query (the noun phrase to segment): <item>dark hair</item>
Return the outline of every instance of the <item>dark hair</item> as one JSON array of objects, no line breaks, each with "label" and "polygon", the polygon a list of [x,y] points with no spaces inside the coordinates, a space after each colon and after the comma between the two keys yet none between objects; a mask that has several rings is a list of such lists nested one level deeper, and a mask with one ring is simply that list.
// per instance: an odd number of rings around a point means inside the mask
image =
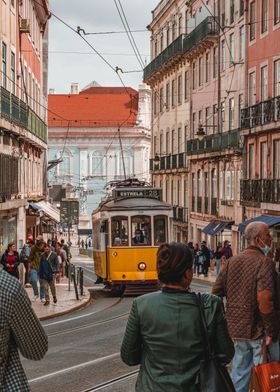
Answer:
[{"label": "dark hair", "polygon": [[64,244],[64,239],[61,239],[60,242],[62,244]]},{"label": "dark hair", "polygon": [[185,273],[187,269],[191,269],[193,264],[193,255],[191,251],[185,244],[172,242],[174,243],[168,244],[162,244],[159,248],[157,254],[157,267],[158,277],[161,282],[166,283],[176,283],[180,282]]},{"label": "dark hair", "polygon": [[7,248],[8,252],[12,246],[16,244],[13,242],[12,242],[8,244]]},{"label": "dark hair", "polygon": [[28,243],[30,245],[34,245],[35,243],[35,241],[33,240],[29,240]]}]

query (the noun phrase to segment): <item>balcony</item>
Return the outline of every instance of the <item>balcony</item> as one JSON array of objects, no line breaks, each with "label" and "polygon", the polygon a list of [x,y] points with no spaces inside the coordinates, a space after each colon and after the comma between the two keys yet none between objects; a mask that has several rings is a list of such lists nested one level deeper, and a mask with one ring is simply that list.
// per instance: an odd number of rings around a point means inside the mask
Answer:
[{"label": "balcony", "polygon": [[184,38],[183,45],[183,53],[188,57],[197,57],[200,53],[205,51],[205,49],[212,46],[217,40],[219,29],[215,17],[210,16],[205,19],[189,34]]},{"label": "balcony", "polygon": [[14,157],[0,153],[0,202],[6,201],[6,199],[10,199],[13,194],[19,193],[18,181],[19,167],[18,163],[18,159]]},{"label": "balcony", "polygon": [[176,39],[165,49],[147,65],[144,69],[144,80],[145,82],[158,71],[162,70],[168,66],[172,59],[173,61],[177,56],[182,54],[183,46],[183,34],[182,34]]},{"label": "balcony", "polygon": [[275,122],[280,120],[280,96],[278,96],[259,103],[241,110],[241,128],[245,129],[246,128],[253,128],[258,126],[262,126],[270,123]]},{"label": "balcony", "polygon": [[280,179],[260,179],[258,180],[241,180],[241,200],[242,204],[256,203],[280,203]]},{"label": "balcony", "polygon": [[165,156],[161,156],[159,161],[155,161],[154,158],[150,159],[150,171],[166,170],[177,169],[182,169],[187,167],[186,159],[186,154],[184,153],[179,153],[181,154],[176,154]]},{"label": "balcony", "polygon": [[39,138],[44,142],[47,143],[47,126],[36,113],[21,100],[17,97],[2,87],[0,89],[0,117],[4,118],[8,121],[26,129],[35,136]]},{"label": "balcony", "polygon": [[239,150],[240,148],[239,142],[240,140],[240,129],[236,129],[227,132],[214,134],[206,136],[202,141],[197,140],[199,139],[194,139],[187,141],[187,154],[189,155],[207,153],[217,152],[221,152],[227,149],[233,148]]}]

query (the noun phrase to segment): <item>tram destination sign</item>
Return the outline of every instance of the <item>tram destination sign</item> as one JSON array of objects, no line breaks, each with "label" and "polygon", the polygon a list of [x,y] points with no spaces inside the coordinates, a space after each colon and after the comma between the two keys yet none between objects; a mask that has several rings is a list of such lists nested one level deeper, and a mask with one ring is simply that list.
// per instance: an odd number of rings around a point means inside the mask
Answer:
[{"label": "tram destination sign", "polygon": [[162,200],[162,190],[159,188],[123,188],[121,189],[117,189],[113,190],[113,198],[116,199],[139,198],[147,198],[151,199]]}]

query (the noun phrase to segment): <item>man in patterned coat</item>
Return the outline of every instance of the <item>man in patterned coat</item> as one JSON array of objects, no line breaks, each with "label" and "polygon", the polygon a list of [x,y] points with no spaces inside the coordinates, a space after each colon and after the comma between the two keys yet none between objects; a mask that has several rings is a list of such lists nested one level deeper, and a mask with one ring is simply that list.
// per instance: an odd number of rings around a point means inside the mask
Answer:
[{"label": "man in patterned coat", "polygon": [[272,239],[268,226],[262,222],[253,222],[247,225],[245,232],[249,247],[239,254],[228,259],[213,288],[212,293],[222,297],[226,297],[226,318],[230,335],[235,345],[235,354],[232,365],[232,376],[236,392],[248,392],[250,377],[252,366],[261,363],[263,342],[268,346],[271,360],[279,360],[279,345],[278,341],[279,329],[278,311],[279,307],[279,298],[277,284],[277,276],[274,263],[268,255],[270,251]]},{"label": "man in patterned coat", "polygon": [[0,391],[7,392],[29,392],[30,390],[27,379],[20,361],[19,352],[26,358],[32,360],[39,360],[43,358],[48,348],[48,342],[47,337],[38,319],[33,311],[27,294],[25,290],[17,279],[11,276],[3,270],[0,270]]}]

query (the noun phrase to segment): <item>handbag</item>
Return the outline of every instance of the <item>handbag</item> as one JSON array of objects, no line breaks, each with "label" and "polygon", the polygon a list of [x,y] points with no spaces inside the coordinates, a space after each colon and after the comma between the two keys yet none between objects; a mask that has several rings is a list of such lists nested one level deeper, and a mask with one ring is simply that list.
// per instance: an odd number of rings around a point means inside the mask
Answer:
[{"label": "handbag", "polygon": [[207,327],[204,310],[204,309],[200,292],[196,297],[199,310],[201,329],[203,342],[204,356],[203,360],[200,361],[199,386],[199,391],[202,392],[236,392],[230,376],[227,370],[226,366],[222,365],[215,353],[214,347],[211,343]]},{"label": "handbag", "polygon": [[257,365],[252,368],[249,392],[263,392],[280,391],[280,362],[278,361],[269,362],[270,358],[269,359],[269,354],[264,342],[262,350],[263,354],[263,364]]}]

